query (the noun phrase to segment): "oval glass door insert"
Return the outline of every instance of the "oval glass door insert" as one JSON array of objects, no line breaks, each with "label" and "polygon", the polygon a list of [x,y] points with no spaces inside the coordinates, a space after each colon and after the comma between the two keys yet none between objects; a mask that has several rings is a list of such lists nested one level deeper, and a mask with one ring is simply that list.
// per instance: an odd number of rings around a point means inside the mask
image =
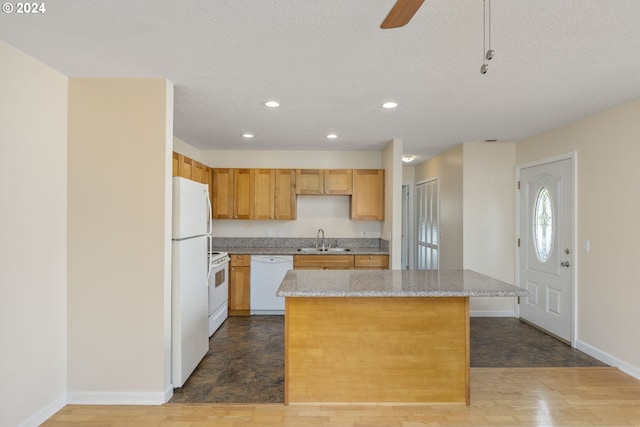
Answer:
[{"label": "oval glass door insert", "polygon": [[534,242],[536,255],[540,262],[545,263],[551,255],[553,244],[554,222],[551,195],[547,187],[542,187],[538,193],[534,207],[534,234]]}]

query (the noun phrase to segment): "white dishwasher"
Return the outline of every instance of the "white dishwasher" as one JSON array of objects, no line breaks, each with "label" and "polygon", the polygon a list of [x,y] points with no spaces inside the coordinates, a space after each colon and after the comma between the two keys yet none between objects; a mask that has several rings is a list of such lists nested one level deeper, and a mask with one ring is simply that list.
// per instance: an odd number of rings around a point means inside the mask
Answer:
[{"label": "white dishwasher", "polygon": [[251,314],[284,314],[284,298],[277,297],[276,292],[280,285],[287,271],[293,269],[293,256],[289,255],[263,255],[257,256],[251,256],[250,275],[250,300]]}]

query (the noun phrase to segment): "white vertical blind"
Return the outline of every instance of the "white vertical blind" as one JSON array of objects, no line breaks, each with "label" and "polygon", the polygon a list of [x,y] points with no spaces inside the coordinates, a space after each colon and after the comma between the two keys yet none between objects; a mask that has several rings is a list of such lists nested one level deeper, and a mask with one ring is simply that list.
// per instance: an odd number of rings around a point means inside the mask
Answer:
[{"label": "white vertical blind", "polygon": [[417,222],[417,269],[438,269],[438,247],[439,225],[439,203],[438,180],[434,179],[417,185],[416,190]]}]

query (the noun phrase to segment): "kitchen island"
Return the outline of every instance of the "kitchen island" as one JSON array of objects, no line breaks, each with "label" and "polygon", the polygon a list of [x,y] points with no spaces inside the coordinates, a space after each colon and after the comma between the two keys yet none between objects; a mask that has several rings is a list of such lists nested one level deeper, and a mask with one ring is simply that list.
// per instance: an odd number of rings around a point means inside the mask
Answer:
[{"label": "kitchen island", "polygon": [[469,296],[508,297],[528,296],[528,291],[469,270],[391,270],[369,271],[347,270],[290,270],[285,277],[276,295],[285,298],[285,404],[386,403],[426,404],[433,403],[450,403],[469,404],[470,345],[469,340]]}]

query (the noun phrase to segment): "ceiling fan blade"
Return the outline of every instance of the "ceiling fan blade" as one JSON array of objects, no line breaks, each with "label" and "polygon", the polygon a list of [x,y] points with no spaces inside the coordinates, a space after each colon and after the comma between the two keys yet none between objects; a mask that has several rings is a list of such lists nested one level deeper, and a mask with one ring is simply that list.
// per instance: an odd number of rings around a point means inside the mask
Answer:
[{"label": "ceiling fan blade", "polygon": [[423,4],[424,0],[397,0],[395,4],[379,28],[386,29],[395,28],[404,26],[409,22],[420,7]]}]

